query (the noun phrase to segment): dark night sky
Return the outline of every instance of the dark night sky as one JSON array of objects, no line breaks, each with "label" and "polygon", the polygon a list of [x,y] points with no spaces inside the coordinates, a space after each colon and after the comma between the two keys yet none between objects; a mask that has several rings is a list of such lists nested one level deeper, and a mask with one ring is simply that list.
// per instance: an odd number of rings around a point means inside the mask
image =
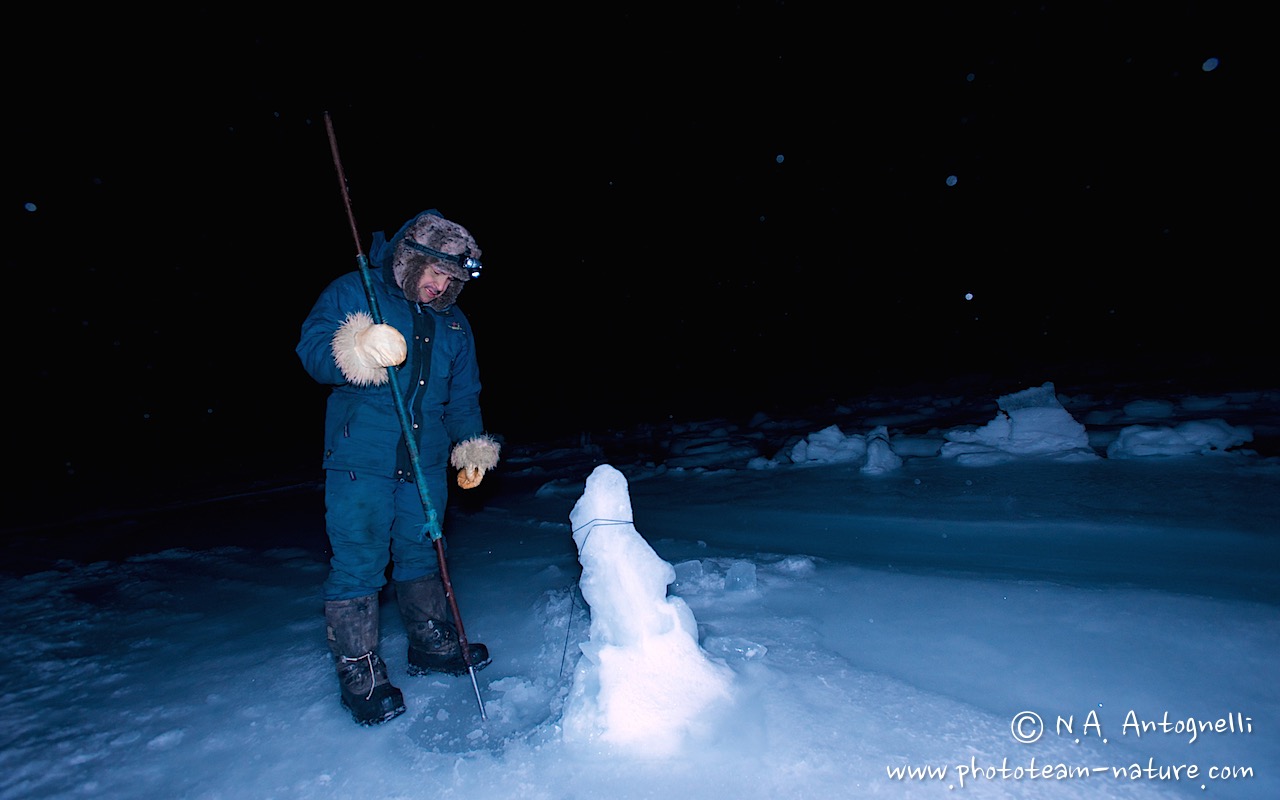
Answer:
[{"label": "dark night sky", "polygon": [[416,4],[408,14],[380,4],[298,15],[218,5],[133,19],[115,7],[22,12],[4,38],[9,152],[6,261],[20,322],[11,352],[22,465],[38,498],[83,490],[124,474],[133,488],[174,480],[264,479],[318,467],[324,392],[304,374],[293,352],[299,324],[324,284],[357,263],[322,118],[331,112],[363,243],[430,206],[469,227],[484,250],[486,273],[460,300],[476,328],[490,429],[510,437],[613,427],[675,415],[730,415],[883,389],[930,388],[955,378],[997,391],[1044,382],[1145,380],[1249,385],[1271,380],[1270,300],[1257,284],[1274,223],[1274,66],[1249,35],[1263,23],[1239,4],[1094,2],[898,4],[836,13],[839,4],[706,2],[507,8],[499,4]]}]

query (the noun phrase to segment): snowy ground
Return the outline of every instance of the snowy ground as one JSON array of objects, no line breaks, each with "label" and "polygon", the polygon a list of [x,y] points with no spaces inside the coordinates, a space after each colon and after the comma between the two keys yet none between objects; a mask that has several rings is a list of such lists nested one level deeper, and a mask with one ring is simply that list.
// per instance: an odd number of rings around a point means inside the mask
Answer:
[{"label": "snowy ground", "polygon": [[[927,396],[820,409],[796,419],[706,420],[584,436],[575,442],[508,443],[503,464],[474,496],[455,498],[446,520],[450,571],[470,639],[488,644],[494,663],[478,674],[479,698],[468,679],[405,676],[405,637],[389,593],[384,599],[382,653],[409,709],[382,727],[360,728],[343,712],[324,639],[320,586],[327,568],[319,485],[307,484],[152,512],[103,513],[60,528],[10,531],[0,591],[10,653],[0,670],[4,688],[0,798],[587,798],[1128,797],[1272,798],[1280,795],[1280,690],[1274,676],[1280,652],[1280,452],[1280,393],[1256,392],[1150,397],[1059,395],[1060,405],[1032,392],[1032,401]],[[709,704],[689,731],[652,727],[664,750],[565,736],[566,722],[582,727],[568,699],[589,691],[580,654],[592,627],[570,517],[592,471],[603,463],[626,475],[634,529],[675,574],[668,591],[693,611],[702,656],[731,672],[730,697]],[[1046,729],[1034,743],[1014,740],[1037,729],[1023,711],[1038,714]]]}]

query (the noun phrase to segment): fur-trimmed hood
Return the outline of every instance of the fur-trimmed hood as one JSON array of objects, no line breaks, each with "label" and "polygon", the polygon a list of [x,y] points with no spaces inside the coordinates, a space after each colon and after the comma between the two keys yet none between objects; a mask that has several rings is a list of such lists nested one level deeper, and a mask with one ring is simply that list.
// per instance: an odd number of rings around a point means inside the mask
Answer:
[{"label": "fur-trimmed hood", "polygon": [[371,262],[383,269],[387,279],[396,285],[410,302],[418,302],[416,288],[426,270],[435,266],[453,278],[444,293],[429,304],[434,310],[443,312],[454,305],[471,274],[463,265],[468,258],[480,260],[481,251],[471,234],[462,226],[444,218],[437,209],[428,209],[406,222],[389,242],[381,231],[375,234],[370,256]]}]

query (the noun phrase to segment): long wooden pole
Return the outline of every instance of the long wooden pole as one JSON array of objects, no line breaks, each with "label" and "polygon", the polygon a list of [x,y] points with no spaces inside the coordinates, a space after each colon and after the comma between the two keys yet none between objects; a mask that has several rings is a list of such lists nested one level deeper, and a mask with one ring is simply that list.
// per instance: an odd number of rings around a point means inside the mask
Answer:
[{"label": "long wooden pole", "polygon": [[[432,502],[422,473],[417,445],[399,384],[395,367],[387,367],[388,377],[415,479],[426,517],[424,533],[430,537],[436,550],[442,583],[455,623],[462,652],[475,692],[482,719],[487,719],[484,703],[480,693],[467,637],[449,575],[445,553],[441,521]],[[375,323],[382,324],[383,319],[374,289],[367,256],[364,252],[353,212],[347,181],[337,146],[336,136],[330,115],[326,110],[324,118],[333,160],[337,173],[350,227],[356,244],[357,259],[371,315]]]}]

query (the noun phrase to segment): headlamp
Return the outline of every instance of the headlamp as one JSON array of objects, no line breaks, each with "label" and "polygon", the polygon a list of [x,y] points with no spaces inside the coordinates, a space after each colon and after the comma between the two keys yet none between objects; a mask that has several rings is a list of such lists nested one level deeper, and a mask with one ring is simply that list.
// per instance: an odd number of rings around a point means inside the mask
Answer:
[{"label": "headlamp", "polygon": [[471,257],[469,249],[460,254],[450,254],[421,244],[406,236],[403,243],[412,249],[458,265],[462,269],[472,278],[477,278],[481,274],[482,264],[479,259]]}]

